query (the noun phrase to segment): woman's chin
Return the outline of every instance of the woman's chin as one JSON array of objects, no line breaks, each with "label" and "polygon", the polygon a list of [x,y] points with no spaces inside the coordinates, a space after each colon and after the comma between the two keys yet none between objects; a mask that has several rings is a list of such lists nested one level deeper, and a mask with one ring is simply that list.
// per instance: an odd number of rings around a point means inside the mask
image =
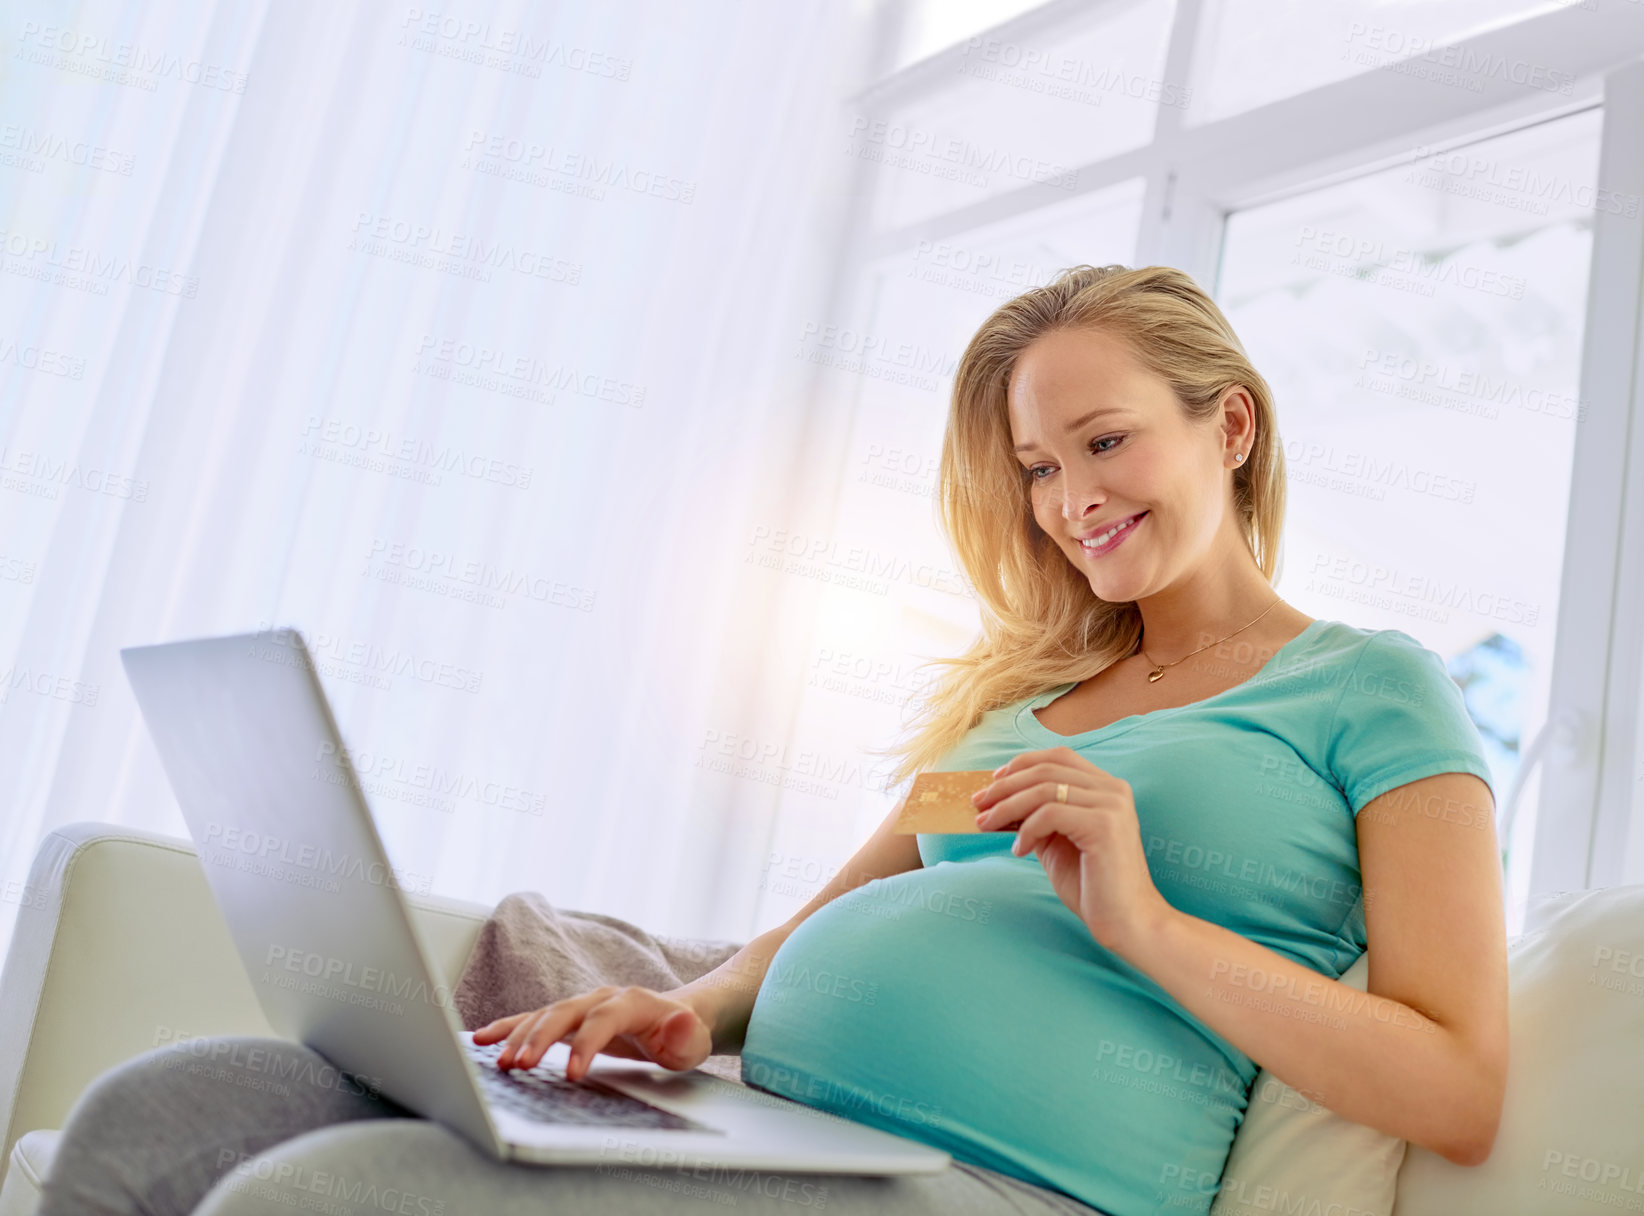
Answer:
[{"label": "woman's chin", "polygon": [[1117,551],[1104,558],[1092,559],[1081,552],[1068,555],[1070,563],[1085,577],[1096,597],[1102,601],[1116,603],[1131,603],[1145,593],[1147,580],[1134,572],[1121,570],[1107,563],[1124,561],[1124,555]]},{"label": "woman's chin", "polygon": [[1144,593],[1144,589],[1140,584],[1132,585],[1128,579],[1123,585],[1108,579],[1093,578],[1088,581],[1097,600],[1118,604],[1135,602]]}]

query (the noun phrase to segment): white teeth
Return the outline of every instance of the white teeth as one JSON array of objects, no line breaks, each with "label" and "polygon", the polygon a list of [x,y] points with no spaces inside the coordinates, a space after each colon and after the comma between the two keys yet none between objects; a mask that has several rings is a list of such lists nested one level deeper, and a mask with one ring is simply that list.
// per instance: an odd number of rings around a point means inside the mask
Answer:
[{"label": "white teeth", "polygon": [[1134,517],[1100,535],[1080,542],[1085,548],[1092,548],[1099,547],[1109,541],[1121,531],[1135,523]]}]

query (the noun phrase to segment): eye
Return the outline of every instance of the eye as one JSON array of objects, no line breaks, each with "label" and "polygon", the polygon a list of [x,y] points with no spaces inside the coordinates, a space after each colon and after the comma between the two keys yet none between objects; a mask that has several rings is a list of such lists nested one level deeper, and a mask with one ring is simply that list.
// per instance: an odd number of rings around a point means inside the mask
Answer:
[{"label": "eye", "polygon": [[[1102,444],[1111,443],[1115,446],[1122,442],[1124,436],[1107,436],[1094,440],[1087,446],[1092,455],[1103,454],[1113,451],[1115,447],[1101,447]],[[1054,466],[1042,465],[1028,467],[1025,471],[1030,481],[1038,482],[1046,479],[1038,475],[1041,470],[1054,468]]]}]

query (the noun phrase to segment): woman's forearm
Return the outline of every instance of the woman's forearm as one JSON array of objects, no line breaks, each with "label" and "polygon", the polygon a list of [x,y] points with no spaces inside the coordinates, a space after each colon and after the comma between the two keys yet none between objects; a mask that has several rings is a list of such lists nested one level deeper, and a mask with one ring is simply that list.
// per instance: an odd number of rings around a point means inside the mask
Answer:
[{"label": "woman's forearm", "polygon": [[1399,1001],[1370,994],[1331,979],[1219,925],[1174,910],[1119,953],[1148,974],[1192,1014],[1298,1092],[1348,1119],[1422,1145],[1458,1164],[1477,1164],[1488,1152],[1502,1104],[1497,1078],[1477,1063],[1467,1043],[1451,1030]]},{"label": "woman's forearm", "polygon": [[714,1052],[733,1052],[741,1049],[755,999],[772,958],[795,926],[790,921],[757,936],[713,970],[673,991],[672,996],[690,1002],[712,1030]]}]

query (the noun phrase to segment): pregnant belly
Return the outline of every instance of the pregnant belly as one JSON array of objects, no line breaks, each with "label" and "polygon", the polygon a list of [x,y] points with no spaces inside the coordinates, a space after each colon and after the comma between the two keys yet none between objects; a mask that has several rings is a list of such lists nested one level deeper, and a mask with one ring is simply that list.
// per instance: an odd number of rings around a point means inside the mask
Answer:
[{"label": "pregnant belly", "polygon": [[833,1113],[945,1148],[957,1158],[1071,1192],[1112,1212],[1168,1200],[1176,1212],[1192,1212],[1199,1200],[1160,1174],[1210,1173],[1212,1195],[1256,1069],[1242,1055],[1230,1057],[1193,1022],[1160,1001],[1157,986],[1099,945],[1054,893],[1036,858],[1001,856],[932,865],[869,883],[826,904],[802,922],[772,959],[751,1013],[742,1054],[743,1081]]}]

